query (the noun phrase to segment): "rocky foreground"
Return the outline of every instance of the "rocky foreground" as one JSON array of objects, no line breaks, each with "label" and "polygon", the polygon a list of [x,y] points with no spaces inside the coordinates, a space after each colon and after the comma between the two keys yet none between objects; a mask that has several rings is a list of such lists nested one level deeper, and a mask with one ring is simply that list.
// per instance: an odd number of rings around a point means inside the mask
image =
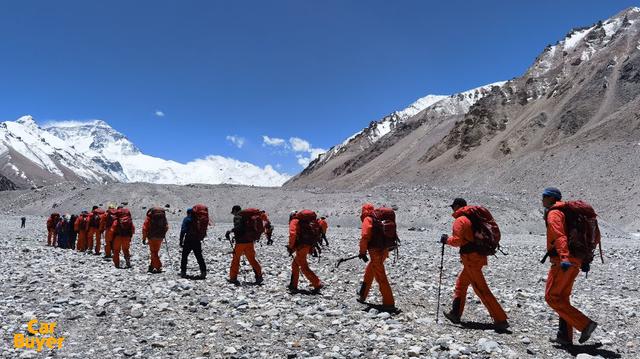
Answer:
[{"label": "rocky foreground", "polygon": [[[290,272],[290,261],[284,249],[285,227],[276,225],[274,246],[257,245],[258,257],[264,268],[266,282],[261,286],[244,285],[236,288],[226,282],[230,259],[228,242],[218,240],[229,225],[218,224],[203,245],[208,268],[208,278],[197,282],[177,277],[179,254],[175,232],[178,223],[173,223],[169,245],[171,261],[163,247],[161,253],[166,272],[159,274],[147,274],[148,252],[136,234],[132,248],[134,269],[119,270],[100,257],[45,246],[44,217],[29,217],[27,229],[19,229],[19,217],[6,217],[0,221],[0,318],[3,341],[2,358],[30,357],[75,358],[256,358],[260,357],[317,358],[503,358],[596,356],[633,358],[639,356],[640,328],[637,315],[640,304],[637,260],[640,256],[640,241],[610,237],[604,238],[605,264],[595,263],[587,280],[582,274],[576,282],[573,303],[600,324],[589,343],[568,350],[553,346],[547,338],[555,333],[557,319],[544,302],[544,284],[548,267],[538,262],[543,253],[544,237],[534,235],[504,236],[504,247],[509,255],[490,259],[490,266],[484,270],[490,286],[510,317],[511,333],[500,335],[491,329],[488,315],[471,290],[464,318],[465,327],[449,324],[440,314],[440,323],[435,323],[440,253],[438,233],[401,230],[403,244],[398,261],[388,260],[387,268],[397,304],[403,312],[397,315],[368,311],[354,299],[365,266],[356,260],[344,263],[338,269],[334,266],[338,258],[356,253],[358,228],[329,228],[330,246],[318,261],[314,258],[310,264],[326,285],[321,295],[291,295],[286,290]],[[31,351],[13,348],[13,334],[27,333],[27,324],[33,317],[43,322],[57,322],[54,336],[66,338],[60,350]],[[455,278],[460,267],[456,250],[447,247],[445,254],[441,310],[448,307]],[[254,278],[248,264],[244,263],[240,279],[249,282]],[[197,274],[196,258],[190,257],[190,272]],[[369,301],[380,302],[375,284]],[[308,284],[302,278],[301,289]]]}]

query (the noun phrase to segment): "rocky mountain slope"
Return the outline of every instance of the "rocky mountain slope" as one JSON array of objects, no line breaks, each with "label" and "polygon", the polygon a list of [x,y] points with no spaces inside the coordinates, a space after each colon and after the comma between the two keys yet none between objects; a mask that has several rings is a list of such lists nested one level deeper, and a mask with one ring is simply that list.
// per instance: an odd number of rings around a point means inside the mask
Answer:
[{"label": "rocky mountain slope", "polygon": [[356,137],[311,165],[285,185],[291,187],[324,188],[365,188],[376,184],[394,182],[449,185],[514,193],[525,193],[536,198],[543,186],[554,185],[592,202],[601,210],[617,216],[621,224],[630,227],[639,222],[637,211],[640,206],[640,142],[640,95],[640,8],[630,8],[606,20],[585,28],[574,29],[561,41],[545,49],[526,73],[499,86],[494,86],[464,113],[455,115],[439,115],[429,107],[410,118],[371,145],[364,145]]},{"label": "rocky mountain slope", "polygon": [[62,122],[51,124],[44,128],[40,127],[31,116],[25,116],[15,121],[8,121],[0,123],[0,189],[26,188],[68,181],[84,183],[136,182],[187,184],[188,183],[225,183],[270,186],[278,186],[288,179],[288,175],[280,174],[269,166],[261,168],[252,164],[218,156],[210,156],[192,161],[184,164],[147,155],[143,153],[124,135],[100,120],[85,122]]}]

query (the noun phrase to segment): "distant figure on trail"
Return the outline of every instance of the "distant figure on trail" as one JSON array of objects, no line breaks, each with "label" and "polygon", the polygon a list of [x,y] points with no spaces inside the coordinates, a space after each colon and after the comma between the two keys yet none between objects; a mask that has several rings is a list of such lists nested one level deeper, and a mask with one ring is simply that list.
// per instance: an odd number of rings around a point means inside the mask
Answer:
[{"label": "distant figure on trail", "polygon": [[588,272],[593,258],[593,252],[600,242],[600,233],[593,208],[584,202],[580,201],[563,202],[560,190],[551,186],[542,192],[542,204],[545,209],[544,217],[547,230],[546,254],[544,260],[549,256],[551,264],[546,282],[545,299],[547,303],[560,317],[557,334],[549,341],[566,346],[573,345],[573,328],[581,332],[579,343],[583,343],[588,340],[598,324],[570,304],[570,297],[575,280],[580,271]]},{"label": "distant figure on trail", "polygon": [[328,227],[328,224],[326,220],[326,217],[322,216],[321,218],[320,216],[319,222],[322,232],[322,238],[324,241],[326,246],[329,246],[328,240],[326,236],[327,231]]},{"label": "distant figure on trail", "polygon": [[273,231],[273,227],[266,212],[264,210],[262,211],[261,212],[261,216],[263,221],[264,233],[267,240],[267,245],[271,245],[273,244],[272,235]]},{"label": "distant figure on trail", "polygon": [[25,228],[26,224],[26,217],[21,217],[21,228]]},{"label": "distant figure on trail", "polygon": [[487,309],[494,322],[495,329],[499,331],[505,331],[509,326],[507,315],[489,288],[481,269],[488,264],[487,256],[494,254],[497,247],[493,248],[493,254],[490,248],[486,246],[484,242],[479,242],[476,238],[475,228],[492,228],[488,233],[481,233],[486,237],[497,237],[496,244],[499,239],[499,229],[488,210],[479,206],[468,206],[466,201],[462,198],[455,198],[451,207],[454,219],[451,238],[444,233],[439,240],[443,245],[447,244],[454,247],[459,247],[460,258],[463,268],[456,281],[452,306],[450,312],[444,312],[445,317],[453,323],[460,323],[464,309],[468,286],[472,286],[473,290]]}]

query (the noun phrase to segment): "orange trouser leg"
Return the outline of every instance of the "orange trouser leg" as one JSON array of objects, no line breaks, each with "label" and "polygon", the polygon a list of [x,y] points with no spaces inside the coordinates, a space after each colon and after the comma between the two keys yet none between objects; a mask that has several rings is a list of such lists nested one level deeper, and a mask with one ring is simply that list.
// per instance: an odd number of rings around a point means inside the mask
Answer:
[{"label": "orange trouser leg", "polygon": [[232,282],[233,281],[237,280],[238,272],[239,274],[240,262],[240,258],[242,254],[241,247],[240,249],[239,244],[236,244],[234,248],[232,261],[231,261],[229,278]]},{"label": "orange trouser leg", "polygon": [[105,256],[111,256],[112,249],[113,245],[113,235],[110,231],[106,231],[105,234]]},{"label": "orange trouser leg", "polygon": [[150,252],[151,262],[150,264],[153,269],[160,270],[162,266],[162,264],[160,260],[159,253],[162,243],[162,239],[149,239],[148,242]]},{"label": "orange trouser leg", "polygon": [[77,250],[78,251],[85,251],[86,249],[87,237],[87,233],[86,231],[82,231],[78,233],[77,244],[76,248]]},{"label": "orange trouser leg", "polygon": [[56,230],[54,229],[48,229],[47,232],[47,245],[50,246],[55,246],[56,244]]},{"label": "orange trouser leg", "polygon": [[113,239],[113,252],[112,257],[115,268],[120,266],[120,250],[121,252],[123,246],[123,242],[122,237],[115,236]]},{"label": "orange trouser leg", "polygon": [[97,228],[90,227],[87,233],[87,237],[85,249],[89,251],[93,251],[94,237],[99,233]]},{"label": "orange trouser leg", "polygon": [[101,250],[101,246],[102,232],[98,230],[96,230],[95,235],[95,244],[94,253],[99,254]]},{"label": "orange trouser leg", "polygon": [[128,263],[130,259],[130,249],[131,237],[123,237],[122,240],[122,250],[124,257]]},{"label": "orange trouser leg", "polygon": [[454,291],[454,299],[460,299],[460,310],[459,314],[462,315],[467,289],[470,284],[473,287],[474,291],[484,305],[495,322],[507,321],[507,317],[505,312],[492,293],[487,284],[482,271],[482,267],[464,266],[458,277]]},{"label": "orange trouser leg", "polygon": [[572,332],[574,327],[580,331],[582,331],[586,328],[590,321],[588,317],[570,304],[570,296],[574,282],[580,271],[579,266],[573,265],[568,270],[564,271],[560,268],[559,264],[552,264],[548,274],[545,293],[545,299],[547,303],[568,325],[568,332]]},{"label": "orange trouser leg", "polygon": [[[301,247],[296,250],[296,254],[294,260],[292,264],[292,283],[296,288],[298,283],[299,274],[300,270],[309,281],[314,288],[319,288],[321,284],[320,280],[314,272],[310,268],[307,259],[308,254],[311,250],[311,246],[306,245]],[[295,272],[293,269],[295,266]]]},{"label": "orange trouser leg", "polygon": [[363,292],[361,292],[361,296],[364,300],[367,295],[373,279],[375,279],[378,284],[383,300],[383,305],[393,306],[395,303],[390,285],[385,271],[384,262],[388,256],[388,250],[373,249],[369,249],[370,262],[367,266],[363,280],[364,284]]},{"label": "orange trouser leg", "polygon": [[290,286],[293,288],[297,288],[299,280],[300,268],[295,259],[295,257],[293,261],[292,259],[291,267],[291,271]]},{"label": "orange trouser leg", "polygon": [[262,270],[261,266],[257,260],[256,259],[256,255],[255,250],[254,243],[247,243],[245,248],[243,252],[252,267],[254,272],[256,276],[262,276]]},{"label": "orange trouser leg", "polygon": [[255,257],[255,251],[253,243],[236,243],[233,256],[231,263],[230,270],[230,280],[236,280],[239,272],[240,266],[240,259],[242,255],[246,256],[253,269],[256,276],[262,276],[262,270],[260,265],[257,261]]}]

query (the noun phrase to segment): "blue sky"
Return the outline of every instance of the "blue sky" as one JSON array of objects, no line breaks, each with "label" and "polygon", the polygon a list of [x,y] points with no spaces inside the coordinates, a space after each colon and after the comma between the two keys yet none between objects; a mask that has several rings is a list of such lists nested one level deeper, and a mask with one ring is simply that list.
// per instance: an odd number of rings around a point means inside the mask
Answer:
[{"label": "blue sky", "polygon": [[449,94],[521,75],[546,45],[561,40],[572,27],[589,25],[636,4],[632,1],[359,1],[338,0],[316,1],[24,1],[0,1],[0,120],[11,120],[31,113],[38,121],[103,119],[125,134],[147,154],[184,162],[213,153],[261,165],[280,165],[279,170],[292,174],[302,170],[295,155],[309,156],[306,143],[298,141],[285,150],[263,145],[263,136],[279,139],[301,138],[312,148],[326,149],[394,110],[401,109],[426,94]]}]

